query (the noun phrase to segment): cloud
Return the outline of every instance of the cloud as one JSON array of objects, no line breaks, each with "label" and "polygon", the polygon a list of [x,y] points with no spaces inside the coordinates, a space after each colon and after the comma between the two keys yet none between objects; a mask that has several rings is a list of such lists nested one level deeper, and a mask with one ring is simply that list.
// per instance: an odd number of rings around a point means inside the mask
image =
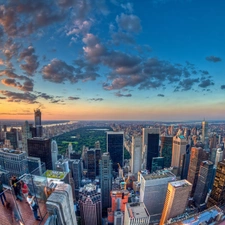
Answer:
[{"label": "cloud", "polygon": [[215,56],[207,56],[206,59],[207,61],[214,62],[214,63],[222,61],[223,60],[219,57]]},{"label": "cloud", "polygon": [[68,100],[79,100],[81,98],[79,97],[74,97],[70,96],[69,95]]},{"label": "cloud", "polygon": [[161,97],[165,97],[165,95],[163,94],[159,94],[156,96]]},{"label": "cloud", "polygon": [[213,81],[209,79],[204,79],[206,80],[202,80],[200,84],[198,86],[202,88],[204,88],[214,85],[214,82]]},{"label": "cloud", "polygon": [[26,49],[25,49],[20,53],[19,57],[19,61],[23,60],[27,63],[20,65],[21,69],[23,69],[28,75],[32,76],[33,74],[37,69],[39,65],[39,62],[37,60],[37,55],[34,55],[35,50],[34,50],[33,46],[30,46]]},{"label": "cloud", "polygon": [[92,98],[87,100],[91,101],[103,101],[105,99],[101,98]]},{"label": "cloud", "polygon": [[5,43],[2,50],[3,53],[6,58],[7,61],[11,60],[14,57],[18,55],[18,52],[21,46],[21,44],[13,42],[13,41],[10,37]]},{"label": "cloud", "polygon": [[77,81],[77,80],[74,75],[75,68],[74,67],[69,65],[65,62],[57,59],[53,59],[50,64],[47,65],[43,67],[42,71],[43,75],[43,79],[47,80],[51,82],[58,83],[64,83],[65,81],[69,81],[72,83],[76,83]]},{"label": "cloud", "polygon": [[131,14],[132,15],[128,15],[123,13],[121,15],[116,17],[116,21],[120,29],[121,28],[123,30],[134,33],[138,33],[142,30],[140,18],[135,15]]},{"label": "cloud", "polygon": [[133,4],[128,2],[129,3],[121,4],[121,7],[128,13],[133,13]]},{"label": "cloud", "polygon": [[6,99],[6,97],[0,97],[0,100]]},{"label": "cloud", "polygon": [[112,33],[112,38],[113,44],[118,45],[122,43],[127,44],[134,44],[135,42],[135,41],[132,35],[131,34],[120,31],[118,32],[116,32]]},{"label": "cloud", "polygon": [[59,6],[63,7],[67,7],[66,8],[70,6],[75,5],[75,3],[78,1],[76,0],[58,0],[58,2]]},{"label": "cloud", "polygon": [[39,103],[36,101],[37,97],[37,96],[28,92],[24,93],[19,93],[8,91],[0,90],[0,93],[5,96],[7,97],[7,101],[10,102],[24,102],[30,104]]},{"label": "cloud", "polygon": [[224,90],[225,89],[225,85],[221,85],[221,89]]},{"label": "cloud", "polygon": [[115,93],[114,92],[115,96],[120,97],[132,97],[132,95],[130,94],[123,94],[119,91]]},{"label": "cloud", "polygon": [[179,86],[180,86],[182,91],[186,91],[190,90],[193,86],[195,84],[199,82],[199,78],[189,78],[185,79],[179,82]]},{"label": "cloud", "polygon": [[92,23],[92,22],[87,20],[83,21],[79,20],[75,20],[73,25],[68,29],[70,30],[66,33],[69,37],[69,35],[76,35],[80,34],[84,35],[88,33],[91,27]]}]

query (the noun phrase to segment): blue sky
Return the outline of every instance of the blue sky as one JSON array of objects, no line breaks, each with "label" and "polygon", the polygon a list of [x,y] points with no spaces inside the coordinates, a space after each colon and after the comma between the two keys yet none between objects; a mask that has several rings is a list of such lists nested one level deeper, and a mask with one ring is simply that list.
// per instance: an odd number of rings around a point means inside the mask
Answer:
[{"label": "blue sky", "polygon": [[144,0],[140,1],[98,0],[60,0],[54,1],[38,0],[0,1],[0,79],[0,112],[1,118],[12,118],[29,119],[33,118],[33,109],[40,107],[43,115],[43,119],[56,119],[99,120],[103,119],[134,120],[159,120],[220,119],[225,119],[225,74],[224,70],[225,48],[225,16],[224,12],[225,2],[221,0],[216,1],[180,0]]}]

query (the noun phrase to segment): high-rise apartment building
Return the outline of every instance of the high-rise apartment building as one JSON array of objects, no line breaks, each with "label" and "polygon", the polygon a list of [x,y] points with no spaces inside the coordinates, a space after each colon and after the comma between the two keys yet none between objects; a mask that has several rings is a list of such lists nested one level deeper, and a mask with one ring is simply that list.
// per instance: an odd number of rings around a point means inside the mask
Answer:
[{"label": "high-rise apartment building", "polygon": [[208,154],[200,147],[192,147],[191,150],[190,162],[189,167],[188,176],[187,180],[192,184],[192,188],[191,195],[192,197],[195,191],[198,178],[198,175],[200,167],[202,161],[208,160]]},{"label": "high-rise apartment building", "polygon": [[108,152],[110,153],[110,156],[113,163],[113,170],[118,171],[118,162],[122,168],[123,167],[124,161],[124,132],[115,132],[107,131],[106,135],[107,151]]},{"label": "high-rise apartment building", "polygon": [[141,184],[140,189],[140,202],[144,202],[145,205],[151,217],[150,218],[150,222],[159,221],[161,216],[166,196],[167,189],[168,183],[173,181],[176,180],[176,176],[174,174],[167,170],[162,170],[155,173],[145,175],[140,173],[139,175],[139,179]]},{"label": "high-rise apartment building", "polygon": [[198,208],[199,207],[205,203],[206,197],[209,191],[209,186],[212,179],[213,173],[213,164],[211,161],[205,160],[207,161],[202,161],[201,163],[198,177],[196,187],[193,198],[194,198],[195,204]]},{"label": "high-rise apartment building", "polygon": [[216,154],[215,161],[214,165],[217,166],[218,162],[222,161],[223,159],[224,151],[220,148],[219,147],[216,151]]},{"label": "high-rise apartment building", "polygon": [[143,169],[146,169],[150,171],[151,173],[152,165],[152,158],[154,157],[158,157],[159,155],[159,129],[157,128],[143,128],[142,131],[142,139],[143,157]]},{"label": "high-rise apartment building", "polygon": [[224,199],[225,193],[225,160],[222,161],[217,164],[216,174],[213,185],[212,190],[210,196],[208,200],[207,207],[211,207],[214,205],[220,206],[225,204],[225,197]]},{"label": "high-rise apartment building", "polygon": [[178,215],[183,213],[185,211],[188,201],[189,195],[191,190],[192,184],[186,180],[180,180],[178,181],[170,182],[168,185],[167,193],[161,219],[160,221],[160,225],[164,225],[168,219],[178,216]]},{"label": "high-rise apartment building", "polygon": [[42,137],[42,132],[41,117],[41,112],[39,108],[35,110],[34,111],[34,117],[35,123],[36,133],[36,137]]},{"label": "high-rise apartment building", "polygon": [[22,127],[22,147],[23,151],[28,152],[28,150],[27,139],[32,138],[32,134],[30,130],[30,126],[28,122],[29,121],[25,121],[25,122]]},{"label": "high-rise apartment building", "polygon": [[102,208],[104,209],[109,208],[111,204],[110,193],[110,192],[112,188],[112,163],[110,158],[110,154],[107,152],[108,153],[103,153],[102,156],[101,160],[99,161],[100,177],[100,184],[102,195]]},{"label": "high-rise apartment building", "polygon": [[53,170],[56,170],[56,163],[58,159],[57,156],[58,158],[58,146],[56,140],[52,140],[51,143],[51,148],[52,162]]},{"label": "high-rise apartment building", "polygon": [[163,157],[164,157],[164,167],[169,168],[171,166],[172,154],[173,137],[171,136],[162,136],[161,139],[161,143],[160,156]]},{"label": "high-rise apartment building", "polygon": [[187,142],[186,138],[182,135],[178,136],[174,136],[173,139],[172,155],[172,159],[171,166],[177,168],[178,170],[178,176],[181,172],[182,164],[182,155],[186,153],[186,148]]},{"label": "high-rise apartment building", "polygon": [[81,188],[80,187],[79,195],[79,199],[78,203],[80,208],[81,222],[82,225],[101,225],[102,214],[101,197],[101,189],[96,187],[97,186],[92,184],[88,184]]},{"label": "high-rise apartment building", "polygon": [[136,174],[141,170],[142,156],[142,140],[140,136],[132,136],[132,140],[131,153],[131,173]]},{"label": "high-rise apartment building", "polygon": [[41,159],[41,162],[44,162],[46,166],[46,169],[52,170],[52,160],[51,143],[51,139],[45,138],[35,137],[37,138],[34,138],[28,139],[28,156],[35,157],[37,157]]},{"label": "high-rise apartment building", "polygon": [[150,216],[146,207],[145,208],[145,204],[142,202],[139,202],[135,203],[127,203],[126,206],[124,220],[124,225],[149,225],[150,220]]}]

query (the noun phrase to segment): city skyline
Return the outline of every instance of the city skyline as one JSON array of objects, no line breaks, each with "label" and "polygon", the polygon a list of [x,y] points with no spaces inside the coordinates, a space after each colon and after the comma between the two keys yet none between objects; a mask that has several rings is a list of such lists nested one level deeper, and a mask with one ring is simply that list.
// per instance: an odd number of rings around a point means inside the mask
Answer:
[{"label": "city skyline", "polygon": [[203,1],[177,0],[159,0],[141,1],[141,4],[136,1],[124,1],[112,0],[108,1],[88,0],[29,1],[25,0],[18,1],[11,0],[0,3],[0,74],[1,78],[0,87],[0,119],[11,119],[32,120],[34,116],[34,109],[40,108],[43,120],[159,120],[163,121],[198,120],[224,120],[225,110],[224,105],[225,87],[224,60],[225,56],[224,45],[225,33],[224,26],[225,16],[223,12],[225,2],[219,0],[215,3],[209,0]]}]

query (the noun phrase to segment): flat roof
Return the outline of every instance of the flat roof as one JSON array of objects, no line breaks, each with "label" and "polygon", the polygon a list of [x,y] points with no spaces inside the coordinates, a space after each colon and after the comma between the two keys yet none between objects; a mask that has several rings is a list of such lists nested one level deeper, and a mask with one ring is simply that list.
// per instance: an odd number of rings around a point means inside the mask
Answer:
[{"label": "flat roof", "polygon": [[170,182],[171,185],[176,188],[185,186],[189,186],[192,184],[186,180],[177,180],[179,181]]},{"label": "flat roof", "polygon": [[173,173],[167,170],[160,170],[153,173],[149,174],[142,174],[142,176],[143,176],[145,180],[151,180],[163,178],[170,177],[176,177]]},{"label": "flat roof", "polygon": [[137,203],[128,203],[126,204],[127,206],[129,216],[131,219],[144,218],[148,218],[149,216],[149,214],[146,208],[144,203],[143,202],[139,202]]}]

